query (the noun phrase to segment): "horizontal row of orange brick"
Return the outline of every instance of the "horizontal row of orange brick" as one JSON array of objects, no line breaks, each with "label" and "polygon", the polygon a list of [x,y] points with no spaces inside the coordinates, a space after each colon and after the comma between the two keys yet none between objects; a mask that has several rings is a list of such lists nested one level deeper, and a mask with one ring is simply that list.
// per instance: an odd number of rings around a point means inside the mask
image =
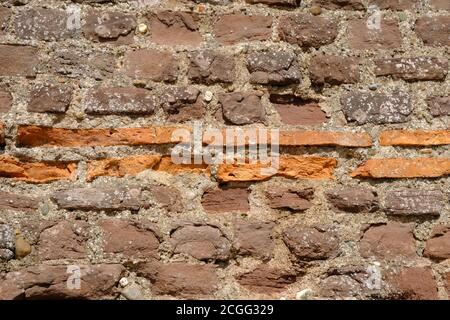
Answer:
[{"label": "horizontal row of orange brick", "polygon": [[[295,179],[333,179],[334,171],[337,165],[337,159],[329,157],[287,155],[280,155],[277,167],[272,167],[271,163],[228,163],[219,164],[216,177],[219,182],[246,182],[266,180],[274,176],[278,176]],[[123,177],[128,175],[132,176],[149,169],[173,174],[177,174],[186,172],[191,173],[211,175],[211,166],[206,164],[175,164],[170,156],[152,155],[138,155],[121,158],[113,158],[88,161],[87,181],[91,181],[100,176],[106,176]],[[435,178],[450,175],[450,158],[424,158],[384,158],[370,159],[362,164],[351,173],[351,177],[368,178]],[[75,180],[77,166],[76,162],[25,162],[9,155],[1,155],[0,160],[0,177],[9,178],[35,183],[45,183],[57,180]]]},{"label": "horizontal row of orange brick", "polygon": [[[159,145],[189,142],[196,129],[188,126],[176,126],[172,127],[162,126],[133,128],[97,129],[72,129],[45,127],[30,125],[20,125],[17,131],[17,143],[19,147],[82,147],[128,145]],[[203,144],[223,145],[228,144],[239,145],[257,143],[262,143],[266,140],[270,144],[277,144],[281,146],[329,146],[352,147],[372,147],[373,141],[369,134],[365,133],[326,131],[285,130],[274,130],[267,128],[256,127],[247,129],[238,128],[218,129],[206,129],[201,132]],[[450,129],[445,130],[386,130],[381,133],[379,140],[380,146],[437,146],[450,144]],[[0,122],[0,137],[4,137],[5,126]],[[4,143],[4,138],[0,142]]]},{"label": "horizontal row of orange brick", "polygon": [[[187,142],[189,135],[172,140],[172,135],[178,127],[125,128],[119,129],[75,129],[49,128],[33,126],[19,126],[17,140],[19,146],[26,147],[50,146],[68,147],[159,144]],[[338,161],[330,157],[287,155],[281,155],[278,162],[254,163],[233,162],[219,164],[215,176],[220,182],[243,181],[262,181],[274,176],[279,176],[296,179],[332,179]],[[151,154],[109,159],[88,161],[87,180],[91,181],[100,176],[113,176],[120,177],[137,174],[148,169],[176,174],[183,172],[211,175],[212,171],[208,164],[175,164],[169,156]],[[394,158],[370,159],[351,172],[352,177],[383,178],[418,178],[439,177],[450,175],[450,157],[430,158]],[[40,162],[24,162],[9,155],[2,155],[0,159],[0,177],[12,178],[37,183],[48,182],[61,179],[75,179],[77,165],[74,161],[70,163]],[[369,147],[372,143],[369,135],[362,133],[305,131],[281,131],[278,144],[285,146],[326,145],[352,147]],[[450,144],[450,130],[428,131],[397,131],[382,132],[381,145],[421,145],[425,146]],[[203,142],[209,143],[211,137],[203,137]],[[192,128],[184,127],[188,134]],[[276,170],[272,168],[273,163],[277,164]]]}]

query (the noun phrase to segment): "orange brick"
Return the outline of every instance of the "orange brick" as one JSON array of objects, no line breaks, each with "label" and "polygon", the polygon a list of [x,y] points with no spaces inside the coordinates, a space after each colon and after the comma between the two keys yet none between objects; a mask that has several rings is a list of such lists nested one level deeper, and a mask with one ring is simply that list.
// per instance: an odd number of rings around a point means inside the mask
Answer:
[{"label": "orange brick", "polygon": [[155,167],[155,170],[159,171],[163,171],[172,174],[178,174],[186,172],[187,173],[194,173],[198,174],[203,173],[207,173],[208,175],[208,165],[206,164],[174,164],[170,156],[163,156],[159,164]]},{"label": "orange brick", "polygon": [[21,147],[50,147],[54,146],[65,147],[113,146],[114,145],[136,145],[165,144],[178,143],[183,140],[179,137],[172,141],[172,135],[176,129],[181,127],[159,127],[137,128],[99,129],[69,129],[45,127],[33,126],[19,126],[17,136],[17,144]]},{"label": "orange brick", "polygon": [[[306,131],[291,130],[287,131],[279,131],[279,146],[331,146],[354,147],[368,147],[372,146],[372,138],[366,133],[337,132],[321,131]],[[234,131],[229,137],[234,139],[236,145],[248,145],[250,141],[254,142],[261,142],[258,134],[261,133],[262,137],[267,139],[267,141],[263,141],[269,143],[273,141],[270,129],[243,129],[239,128]],[[205,133],[203,139],[203,144],[218,145],[219,143],[213,140],[211,136]],[[226,130],[221,130],[224,140],[220,144],[230,143],[227,139]],[[266,133],[260,130],[266,130]]]},{"label": "orange brick", "polygon": [[354,147],[368,147],[372,146],[372,138],[366,133],[337,132],[303,131],[281,131],[280,133],[279,144],[283,146],[331,146]]},{"label": "orange brick", "polygon": [[450,158],[415,158],[411,159],[401,158],[389,158],[387,159],[371,159],[367,161],[350,174],[353,177],[382,178],[428,178],[445,176],[450,174]]},{"label": "orange brick", "polygon": [[380,137],[380,144],[383,146],[424,146],[443,145],[450,144],[450,130],[421,131],[412,131],[394,130],[383,132]]},{"label": "orange brick", "polygon": [[59,180],[74,180],[77,165],[74,163],[63,163],[41,162],[23,162],[13,157],[6,155],[0,156],[0,177],[12,178],[34,183],[44,183]]},{"label": "orange brick", "polygon": [[122,177],[128,175],[135,175],[145,170],[154,168],[159,163],[161,159],[161,155],[139,155],[125,158],[116,158],[97,160],[88,162],[87,175],[87,181],[91,181],[100,176],[107,176]]},{"label": "orange brick", "polygon": [[333,178],[333,173],[337,163],[336,159],[332,158],[305,156],[282,155],[279,160],[279,166],[278,170],[269,171],[271,166],[270,164],[263,164],[259,163],[253,164],[249,163],[239,164],[225,164],[219,165],[217,176],[218,180],[225,182],[238,181],[258,181],[265,180],[277,175],[289,178],[302,179],[329,179]]}]

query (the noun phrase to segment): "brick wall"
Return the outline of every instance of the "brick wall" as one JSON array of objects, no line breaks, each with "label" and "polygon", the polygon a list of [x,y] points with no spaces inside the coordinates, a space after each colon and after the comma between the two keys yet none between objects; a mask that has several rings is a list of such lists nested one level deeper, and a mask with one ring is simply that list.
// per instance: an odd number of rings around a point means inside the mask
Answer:
[{"label": "brick wall", "polygon": [[[245,0],[139,0],[1,0],[0,13],[0,298],[169,298],[269,298],[448,299],[450,295],[450,83],[448,74],[450,45],[450,2],[446,0]],[[261,164],[174,164],[170,156],[175,141],[170,138],[176,128],[191,128],[195,120],[214,128],[280,128],[280,166],[268,176],[260,175]]]}]

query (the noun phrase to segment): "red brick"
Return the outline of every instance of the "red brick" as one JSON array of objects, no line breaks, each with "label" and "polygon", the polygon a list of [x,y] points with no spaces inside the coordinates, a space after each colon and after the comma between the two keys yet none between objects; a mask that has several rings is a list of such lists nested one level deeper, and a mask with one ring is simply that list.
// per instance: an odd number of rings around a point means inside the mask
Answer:
[{"label": "red brick", "polygon": [[372,144],[372,139],[368,134],[364,133],[338,132],[316,131],[297,131],[291,130],[289,131],[280,131],[279,136],[279,144],[282,146],[332,146],[355,147],[370,147]]},{"label": "red brick", "polygon": [[218,17],[214,25],[214,33],[216,38],[219,43],[227,45],[232,45],[240,42],[269,40],[272,33],[272,18],[270,17],[254,15],[251,16],[234,14],[229,14]]},{"label": "red brick", "polygon": [[209,175],[209,169],[207,165],[203,163],[199,164],[195,164],[193,160],[190,164],[177,164],[173,162],[171,156],[163,156],[160,162],[156,165],[155,170],[159,171],[163,171],[174,175],[184,173],[204,174]]},{"label": "red brick", "polygon": [[0,76],[16,76],[35,77],[37,71],[37,67],[39,62],[38,55],[38,51],[35,47],[19,45],[0,45]]},{"label": "red brick", "polygon": [[393,20],[382,20],[379,29],[373,27],[369,27],[367,19],[354,19],[349,21],[348,34],[349,44],[352,49],[363,50],[388,49],[395,49],[401,47],[402,42],[401,35],[397,22]]},{"label": "red brick", "polygon": [[160,82],[172,82],[176,81],[178,73],[178,64],[173,55],[168,52],[158,51],[154,49],[139,49],[141,50],[131,51],[126,53],[124,59],[124,71],[131,78],[143,80],[150,80]]},{"label": "red brick", "polygon": [[202,36],[199,30],[199,17],[195,14],[185,12],[161,11],[160,12],[152,13],[148,15],[149,23],[149,28],[151,36],[151,41],[157,44],[166,45],[183,45],[198,46],[202,41]]}]

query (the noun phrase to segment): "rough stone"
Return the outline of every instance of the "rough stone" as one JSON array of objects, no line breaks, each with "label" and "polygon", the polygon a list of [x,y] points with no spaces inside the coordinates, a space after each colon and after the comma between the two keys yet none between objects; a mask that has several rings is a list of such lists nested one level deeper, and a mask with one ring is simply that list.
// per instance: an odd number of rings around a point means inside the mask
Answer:
[{"label": "rough stone", "polygon": [[432,116],[437,117],[446,116],[450,116],[450,96],[446,96],[448,97],[431,97],[427,99],[428,106],[432,115]]},{"label": "rough stone", "polygon": [[72,259],[83,259],[87,257],[86,242],[88,238],[88,224],[84,221],[70,221],[65,220],[61,221],[55,221],[46,223],[40,234],[38,245],[38,251],[39,257],[43,260]]},{"label": "rough stone", "polygon": [[195,119],[200,119],[204,116],[205,110],[204,105],[200,96],[200,92],[197,88],[191,87],[176,87],[164,94],[162,98],[163,102],[163,109],[167,112],[168,116],[168,120],[174,122],[183,122]]},{"label": "rough stone", "polygon": [[289,43],[298,45],[302,47],[309,48],[309,47],[318,48],[325,45],[331,44],[336,39],[338,32],[337,23],[326,18],[304,14],[297,14],[295,15],[286,15],[281,17],[279,23],[279,35],[281,40]]},{"label": "rough stone", "polygon": [[392,76],[393,79],[402,79],[408,81],[428,81],[433,80],[440,81],[445,80],[448,70],[448,59],[429,57],[417,57],[415,58],[378,59],[374,61],[376,66],[375,71],[375,76]]},{"label": "rough stone", "polygon": [[342,211],[356,213],[364,213],[373,212],[377,211],[379,207],[378,198],[377,192],[366,188],[358,187],[346,187],[342,188],[329,190],[326,194],[327,199],[331,204],[333,209],[338,211]]},{"label": "rough stone", "polygon": [[296,273],[288,270],[277,269],[269,266],[265,264],[261,264],[251,271],[237,276],[236,277],[239,284],[253,291],[261,293],[268,294],[282,292],[286,287],[295,282],[297,278]]},{"label": "rough stone", "polygon": [[185,222],[173,229],[171,231],[170,237],[174,253],[185,253],[199,260],[228,260],[231,255],[231,245],[229,241],[222,231],[218,227],[211,225]]},{"label": "rough stone", "polygon": [[69,107],[72,97],[72,93],[73,91],[71,87],[63,85],[45,84],[34,86],[30,94],[30,99],[27,106],[27,111],[31,112],[44,113],[65,113]]},{"label": "rough stone", "polygon": [[150,22],[151,41],[157,44],[164,45],[187,45],[198,46],[202,41],[202,37],[199,31],[199,17],[194,14],[186,12],[160,11],[161,12],[152,13],[147,16]]},{"label": "rough stone", "polygon": [[158,257],[159,239],[160,235],[153,224],[148,222],[142,221],[138,222],[130,220],[111,218],[105,218],[100,221],[99,224],[103,234],[103,249],[106,254],[121,254],[125,257],[142,258]]},{"label": "rough stone", "polygon": [[232,56],[228,56],[224,54],[217,53],[211,50],[205,50],[192,53],[189,55],[190,63],[188,72],[188,76],[191,81],[204,84],[225,83],[230,83],[234,81],[236,77],[236,72],[234,59]]},{"label": "rough stone", "polygon": [[234,246],[239,254],[247,256],[251,256],[263,259],[264,260],[270,260],[273,255],[273,251],[275,247],[274,236],[274,231],[275,223],[268,221],[248,220],[242,219],[237,219],[234,223],[234,231],[235,235],[234,242]]},{"label": "rough stone", "polygon": [[390,190],[387,194],[385,200],[385,208],[388,214],[404,216],[425,216],[427,215],[438,216],[444,211],[444,199],[443,195],[440,191],[436,190],[406,189],[401,189],[397,190]]},{"label": "rough stone", "polygon": [[306,261],[323,260],[334,257],[338,254],[339,246],[339,239],[336,232],[331,228],[327,226],[310,226],[296,225],[286,229],[283,233],[283,240],[293,255],[300,261]]},{"label": "rough stone", "polygon": [[247,60],[247,67],[250,73],[250,83],[266,85],[285,85],[299,83],[301,76],[298,63],[297,64],[296,55],[291,51],[277,50],[271,49],[273,50],[262,52],[255,52],[248,55]]},{"label": "rough stone", "polygon": [[374,257],[384,259],[389,259],[412,258],[416,257],[416,247],[411,224],[405,224],[397,222],[389,222],[385,223],[372,225],[365,230],[360,242],[360,254],[365,258]]},{"label": "rough stone", "polygon": [[83,27],[83,32],[86,38],[92,40],[101,42],[112,41],[117,41],[123,44],[133,43],[133,32],[136,27],[136,20],[134,16],[120,12],[107,11],[89,10],[86,18],[86,22]]},{"label": "rough stone", "polygon": [[249,211],[250,209],[248,197],[249,197],[249,190],[242,188],[231,188],[227,189],[223,189],[211,190],[205,192],[202,198],[202,205],[205,210],[209,212],[221,212],[244,211]]},{"label": "rough stone", "polygon": [[232,45],[241,42],[269,40],[271,36],[272,18],[270,17],[254,15],[251,16],[234,14],[229,14],[227,15],[223,15],[214,23],[214,33],[218,42],[225,45]]},{"label": "rough stone", "polygon": [[85,110],[86,114],[103,115],[113,114],[118,115],[150,115],[155,112],[156,104],[156,99],[149,90],[131,87],[125,87],[123,88],[95,88],[90,90],[87,94],[84,102],[85,106]]},{"label": "rough stone", "polygon": [[322,124],[327,121],[327,115],[320,107],[317,102],[300,98],[300,97],[285,95],[271,95],[269,99],[280,116],[282,122],[289,125],[296,125],[313,126]]},{"label": "rough stone", "polygon": [[[122,265],[114,264],[85,265],[80,265],[78,270],[72,269],[68,266],[39,265],[28,267],[16,272],[9,272],[0,283],[0,299],[5,300],[35,300],[50,299],[54,300],[69,299],[88,299],[90,300],[112,298],[116,295],[115,288],[125,270]],[[81,275],[79,289],[76,289],[78,283],[75,279],[77,274]],[[73,285],[74,289],[69,288],[68,283]]]},{"label": "rough stone", "polygon": [[311,188],[306,189],[286,188],[281,187],[279,188],[273,188],[266,192],[270,207],[274,209],[286,209],[295,212],[301,212],[306,210],[312,207],[311,201],[314,196],[314,190]]},{"label": "rough stone", "polygon": [[400,123],[406,122],[413,109],[409,95],[402,92],[393,92],[392,94],[388,94],[368,92],[352,92],[344,95],[341,99],[342,109],[348,122],[355,122],[360,125],[361,124],[370,123],[377,124]]},{"label": "rough stone", "polygon": [[224,119],[232,124],[241,125],[260,122],[263,122],[265,118],[265,114],[264,107],[261,102],[261,94],[254,92],[233,92],[235,93],[220,94],[219,101],[222,107],[222,112]]},{"label": "rough stone", "polygon": [[450,226],[439,225],[433,229],[432,233],[429,239],[426,241],[425,248],[423,255],[433,260],[442,261],[450,258]]},{"label": "rough stone", "polygon": [[357,58],[349,57],[344,57],[328,55],[317,55],[312,58],[310,62],[309,72],[311,81],[316,84],[323,85],[326,83],[331,85],[348,84],[357,83],[359,80],[359,62]]},{"label": "rough stone", "polygon": [[138,211],[142,204],[140,198],[141,194],[141,190],[135,188],[131,189],[123,187],[118,188],[77,188],[55,192],[51,197],[56,203],[60,209],[75,210],[103,210],[112,211],[129,210]]}]

